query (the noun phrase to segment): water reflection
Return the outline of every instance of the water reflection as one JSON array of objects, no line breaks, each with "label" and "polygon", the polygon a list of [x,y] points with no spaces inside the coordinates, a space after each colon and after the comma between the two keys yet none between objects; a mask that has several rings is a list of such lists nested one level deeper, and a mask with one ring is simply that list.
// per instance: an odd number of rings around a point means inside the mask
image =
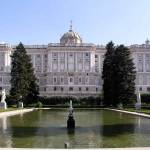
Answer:
[{"label": "water reflection", "polygon": [[76,110],[75,116],[76,122],[76,129],[67,129],[66,125],[67,117],[67,111],[58,110],[40,111],[42,110],[11,117],[4,117],[0,119],[0,147],[22,147],[45,148],[64,148],[64,142],[68,142],[70,144],[70,148],[88,148],[111,147],[119,147],[142,146],[150,146],[150,127],[149,129],[150,124],[150,120],[145,118],[115,112],[111,111],[95,110]]},{"label": "water reflection", "polygon": [[7,128],[8,130],[9,119],[5,116],[1,118],[0,119],[0,134],[1,132],[0,136],[1,134],[0,138],[1,144],[0,146],[3,147],[12,147],[12,139],[11,132],[8,132]]},{"label": "water reflection", "polygon": [[2,130],[4,134],[7,128],[7,117],[3,117],[1,118],[0,119],[0,127]]}]

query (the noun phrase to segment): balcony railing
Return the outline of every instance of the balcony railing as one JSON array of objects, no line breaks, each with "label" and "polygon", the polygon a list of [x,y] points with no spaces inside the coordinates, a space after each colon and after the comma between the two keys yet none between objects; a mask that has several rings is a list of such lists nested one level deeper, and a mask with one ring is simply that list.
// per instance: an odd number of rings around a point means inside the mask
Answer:
[{"label": "balcony railing", "polygon": [[78,44],[65,45],[58,43],[49,43],[48,46],[51,47],[49,46],[58,47],[91,47],[96,46],[92,43],[82,43],[80,44],[76,43]]}]

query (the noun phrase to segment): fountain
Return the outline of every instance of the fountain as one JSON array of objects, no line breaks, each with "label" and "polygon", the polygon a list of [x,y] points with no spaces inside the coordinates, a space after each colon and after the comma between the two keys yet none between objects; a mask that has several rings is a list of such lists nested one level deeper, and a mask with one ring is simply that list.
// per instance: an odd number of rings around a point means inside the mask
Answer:
[{"label": "fountain", "polygon": [[74,118],[73,113],[72,101],[70,100],[69,114],[68,117],[67,124],[67,128],[70,129],[74,129],[75,127],[75,122]]}]

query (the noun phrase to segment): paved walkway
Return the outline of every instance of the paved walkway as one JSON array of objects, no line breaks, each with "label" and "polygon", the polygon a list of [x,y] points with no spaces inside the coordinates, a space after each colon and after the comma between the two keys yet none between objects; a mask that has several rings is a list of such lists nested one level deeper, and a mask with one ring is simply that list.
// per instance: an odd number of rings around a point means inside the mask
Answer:
[{"label": "paved walkway", "polygon": [[115,109],[105,108],[105,109],[114,111],[121,112],[133,115],[135,115],[143,117],[150,118],[150,115],[142,113],[134,112],[122,110]]},{"label": "paved walkway", "polygon": [[13,116],[16,115],[25,113],[30,112],[36,109],[32,108],[29,108],[31,109],[22,109],[9,111],[3,112],[0,113],[0,118],[3,117]]},{"label": "paved walkway", "polygon": [[[150,150],[150,147],[140,147],[136,148],[105,148],[99,149],[101,148],[97,149],[99,148],[95,149],[90,149],[92,148],[88,149],[81,149],[84,150]],[[54,150],[52,149],[46,149],[48,148],[43,149],[29,148],[0,148],[0,150]],[[64,149],[57,149],[60,150],[66,150]],[[74,150],[80,150],[78,149],[71,149]],[[56,148],[55,150],[57,150]]]}]

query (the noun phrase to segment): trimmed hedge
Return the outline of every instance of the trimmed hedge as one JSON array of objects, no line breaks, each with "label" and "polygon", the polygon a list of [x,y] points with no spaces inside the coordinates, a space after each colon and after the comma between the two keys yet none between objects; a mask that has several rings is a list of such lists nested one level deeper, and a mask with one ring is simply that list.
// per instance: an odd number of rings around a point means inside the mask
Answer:
[{"label": "trimmed hedge", "polygon": [[144,103],[149,104],[150,102],[150,94],[141,94],[141,99],[142,103]]},{"label": "trimmed hedge", "polygon": [[101,101],[100,97],[86,97],[82,98],[70,97],[72,96],[64,97],[56,96],[54,97],[40,97],[39,100],[43,105],[69,105],[70,100],[72,100],[74,105],[80,105],[78,106],[83,105],[100,105]]}]

